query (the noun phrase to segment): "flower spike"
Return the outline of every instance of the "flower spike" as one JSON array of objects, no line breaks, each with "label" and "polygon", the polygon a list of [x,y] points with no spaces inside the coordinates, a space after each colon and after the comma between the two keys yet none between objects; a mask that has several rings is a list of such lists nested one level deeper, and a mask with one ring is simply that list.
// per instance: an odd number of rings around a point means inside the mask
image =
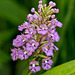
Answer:
[{"label": "flower spike", "polygon": [[[40,65],[42,65],[42,67],[44,70],[48,70],[50,69],[53,62],[52,59],[53,56],[54,58],[54,50],[57,50],[55,51],[59,50],[58,47],[57,48],[54,44],[54,42],[58,42],[60,39],[60,35],[59,37],[57,30],[56,32],[56,27],[62,28],[60,27],[62,27],[62,23],[58,21],[54,13],[59,13],[59,9],[54,8],[52,8],[56,6],[56,3],[51,1],[50,0],[48,7],[46,4],[42,5],[42,0],[41,0],[37,3],[39,3],[38,6],[38,11],[39,12],[35,11],[35,8],[32,8],[31,11],[33,14],[28,14],[27,17],[28,22],[25,21],[21,26],[18,26],[18,30],[22,32],[22,31],[24,32],[19,35],[17,35],[17,37],[13,40],[13,44],[12,45],[16,48],[12,49],[11,50],[12,53],[11,54],[13,61],[17,60],[18,59],[24,60],[29,59],[30,55],[32,58],[31,60],[30,58],[29,69],[32,73],[34,73],[40,71],[41,69]],[[39,65],[39,60],[36,59],[41,58],[42,58],[42,64],[40,63]]]}]

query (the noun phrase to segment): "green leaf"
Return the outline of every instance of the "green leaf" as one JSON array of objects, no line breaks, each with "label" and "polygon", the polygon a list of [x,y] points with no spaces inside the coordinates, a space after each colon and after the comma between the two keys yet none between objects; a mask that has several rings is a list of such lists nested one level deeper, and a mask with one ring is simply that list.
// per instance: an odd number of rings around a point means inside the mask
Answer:
[{"label": "green leaf", "polygon": [[71,61],[58,66],[53,68],[54,69],[51,69],[41,75],[50,75],[48,74],[53,75],[75,75],[75,60],[73,60]]},{"label": "green leaf", "polygon": [[0,17],[4,18],[4,19],[8,20],[14,24],[18,24],[17,25],[23,22],[25,21],[23,20],[25,20],[28,13],[28,10],[26,8],[19,5],[14,1],[10,0],[0,0]]}]

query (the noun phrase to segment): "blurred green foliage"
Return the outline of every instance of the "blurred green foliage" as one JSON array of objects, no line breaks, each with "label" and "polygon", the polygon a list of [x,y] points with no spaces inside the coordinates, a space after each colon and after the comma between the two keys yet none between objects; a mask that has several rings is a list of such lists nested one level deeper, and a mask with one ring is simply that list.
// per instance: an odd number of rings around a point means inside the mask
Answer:
[{"label": "blurred green foliage", "polygon": [[[14,60],[13,62],[10,55],[11,51],[11,48],[13,48],[12,44],[12,40],[16,37],[17,34],[21,34],[20,33],[17,28],[18,28],[17,26],[22,24],[26,19],[26,15],[30,13],[30,9],[33,7],[35,7],[37,11],[38,1],[39,0],[0,0],[0,75],[22,75],[22,71],[23,71],[23,75],[24,75],[25,72],[25,75],[27,75],[28,71],[28,60],[26,61],[21,61],[19,60],[14,62]],[[75,8],[74,10],[75,1],[73,0],[52,0],[55,1],[57,4],[56,8],[59,8],[60,9],[60,13],[58,14],[56,14],[57,19],[63,23],[63,27],[60,29],[61,28],[57,28],[57,31],[59,32],[60,38],[61,36],[60,42],[59,42],[55,44],[59,47],[59,51],[55,53],[53,60],[54,62],[53,67],[61,64],[71,60],[75,59],[75,32],[74,34],[75,30]],[[47,5],[50,0],[43,0],[43,3],[47,3]],[[38,72],[39,75],[45,71],[41,70],[42,71]],[[24,72],[23,70],[24,68]],[[33,73],[32,75],[34,75]],[[37,75],[36,73],[35,75]]]}]

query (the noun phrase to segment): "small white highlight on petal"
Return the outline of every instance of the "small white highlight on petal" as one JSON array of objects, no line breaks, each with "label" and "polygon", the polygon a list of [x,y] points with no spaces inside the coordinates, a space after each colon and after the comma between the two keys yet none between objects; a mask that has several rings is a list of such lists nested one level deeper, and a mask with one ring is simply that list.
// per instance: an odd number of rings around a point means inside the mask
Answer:
[{"label": "small white highlight on petal", "polygon": [[52,33],[51,36],[54,36]]},{"label": "small white highlight on petal", "polygon": [[33,34],[33,32],[29,32],[32,34]]},{"label": "small white highlight on petal", "polygon": [[48,50],[46,47],[45,50]]},{"label": "small white highlight on petal", "polygon": [[23,53],[26,54],[28,52],[26,51]]},{"label": "small white highlight on petal", "polygon": [[44,30],[46,28],[41,28]]},{"label": "small white highlight on petal", "polygon": [[24,37],[23,41],[24,43],[26,39]]},{"label": "small white highlight on petal", "polygon": [[32,47],[33,46],[36,44],[32,43]]},{"label": "small white highlight on petal", "polygon": [[47,61],[44,62],[47,63]]},{"label": "small white highlight on petal", "polygon": [[33,67],[35,67],[35,64],[32,64]]}]

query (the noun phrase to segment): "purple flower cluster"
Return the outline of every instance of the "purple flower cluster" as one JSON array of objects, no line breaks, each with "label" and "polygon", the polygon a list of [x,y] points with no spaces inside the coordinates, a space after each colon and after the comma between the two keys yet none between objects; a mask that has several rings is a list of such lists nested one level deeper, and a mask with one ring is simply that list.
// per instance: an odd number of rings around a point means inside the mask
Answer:
[{"label": "purple flower cluster", "polygon": [[54,50],[59,50],[58,47],[55,46],[53,42],[58,42],[60,38],[57,31],[56,32],[56,27],[60,27],[60,28],[62,27],[62,23],[58,21],[55,17],[54,13],[58,13],[59,11],[59,9],[53,8],[51,8],[56,6],[56,3],[55,3],[51,1],[50,0],[48,7],[46,4],[42,5],[42,0],[40,0],[39,3],[38,8],[38,12],[35,11],[35,8],[32,8],[31,11],[32,12],[35,14],[28,14],[27,17],[28,22],[25,21],[21,26],[18,26],[18,30],[24,32],[19,35],[17,35],[17,36],[13,41],[13,46],[16,48],[11,49],[12,53],[11,54],[12,58],[14,61],[18,59],[24,60],[25,58],[25,60],[29,58],[30,55],[32,58],[29,66],[29,70],[34,73],[40,71],[41,67],[39,65],[39,61],[36,61],[37,58],[41,57],[43,58],[42,63],[42,67],[44,70],[48,70],[50,69],[53,62],[51,58],[54,56]]}]

